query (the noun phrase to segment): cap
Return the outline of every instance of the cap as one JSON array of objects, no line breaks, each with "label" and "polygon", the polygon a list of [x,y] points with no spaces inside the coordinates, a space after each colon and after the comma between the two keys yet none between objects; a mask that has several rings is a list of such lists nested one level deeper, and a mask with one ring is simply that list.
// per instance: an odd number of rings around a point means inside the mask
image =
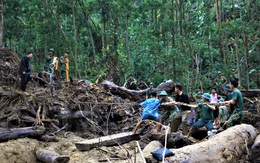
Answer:
[{"label": "cap", "polygon": [[210,101],[211,97],[210,99],[210,94],[209,93],[205,93],[201,96],[204,98]]},{"label": "cap", "polygon": [[230,85],[231,84],[227,84],[222,88],[225,90],[231,92]]},{"label": "cap", "polygon": [[161,91],[159,95],[162,96],[167,96],[167,92],[165,91]]},{"label": "cap", "polygon": [[51,48],[48,50],[54,52],[54,50],[55,49]]},{"label": "cap", "polygon": [[218,74],[221,74],[223,72],[219,71],[218,70]]}]

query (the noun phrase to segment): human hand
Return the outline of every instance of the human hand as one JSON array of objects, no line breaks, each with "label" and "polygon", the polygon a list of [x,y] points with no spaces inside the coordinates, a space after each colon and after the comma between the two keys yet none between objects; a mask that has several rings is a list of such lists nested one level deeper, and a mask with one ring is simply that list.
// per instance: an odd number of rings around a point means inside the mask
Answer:
[{"label": "human hand", "polygon": [[26,74],[25,70],[24,72],[23,70],[22,74]]}]

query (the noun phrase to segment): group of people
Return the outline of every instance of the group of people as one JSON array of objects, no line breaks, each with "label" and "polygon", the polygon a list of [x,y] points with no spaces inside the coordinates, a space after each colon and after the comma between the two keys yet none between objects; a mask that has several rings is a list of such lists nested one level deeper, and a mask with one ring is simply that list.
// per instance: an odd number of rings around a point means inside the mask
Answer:
[{"label": "group of people", "polygon": [[[52,49],[49,49],[49,53],[46,55],[44,67],[44,71],[48,74],[49,74],[50,80],[51,82],[55,76],[55,71],[60,73],[61,77],[62,80],[69,81],[69,61],[68,57],[69,53],[68,52],[64,52],[63,56],[62,56],[59,58],[54,56],[54,49],[50,48]],[[21,79],[21,89],[24,93],[25,95],[29,95],[28,91],[27,93],[26,90],[26,86],[28,82],[32,79],[30,63],[30,59],[33,57],[33,53],[32,52],[28,52],[27,55],[22,57],[20,64],[19,72]],[[56,77],[57,79],[57,74]]]},{"label": "group of people", "polygon": [[[216,89],[212,89],[211,93],[205,93],[199,92],[198,97],[195,104],[191,104],[188,95],[182,91],[182,85],[175,85],[175,100],[168,96],[166,91],[162,91],[157,95],[156,91],[150,91],[147,88],[147,95],[150,94],[150,96],[145,96],[148,98],[141,105],[144,109],[141,117],[141,121],[138,122],[134,130],[135,134],[143,121],[147,119],[157,121],[158,126],[157,131],[158,135],[161,131],[161,128],[164,123],[170,124],[171,132],[177,132],[180,126],[182,125],[182,131],[183,135],[191,135],[193,131],[198,129],[204,127],[209,131],[212,131],[214,129],[225,129],[235,125],[240,124],[243,116],[243,112],[244,108],[242,95],[238,88],[241,85],[235,73],[232,73],[229,84],[223,80],[223,84],[221,88],[225,93],[225,98],[218,95]],[[191,116],[192,112],[196,112],[195,116],[194,121],[189,121]],[[162,116],[159,115],[159,110],[161,107],[163,111]]]}]

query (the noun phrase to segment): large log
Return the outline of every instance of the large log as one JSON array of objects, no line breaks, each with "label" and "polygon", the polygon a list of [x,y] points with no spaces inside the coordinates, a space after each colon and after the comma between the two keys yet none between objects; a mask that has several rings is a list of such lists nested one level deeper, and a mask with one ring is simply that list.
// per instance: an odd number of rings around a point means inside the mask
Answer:
[{"label": "large log", "polygon": [[[146,91],[148,90],[141,90],[139,91],[135,90],[131,90],[124,88],[126,87],[121,87],[117,85],[112,82],[106,80],[101,84],[107,89],[109,89],[112,94],[117,95],[118,95],[123,98],[126,99],[126,98],[131,100],[134,101],[143,101],[145,99]],[[174,89],[174,85],[173,81],[169,80],[171,81],[164,82],[166,83],[161,83],[156,89],[156,90],[158,93],[164,90],[168,92],[172,92]]]},{"label": "large log", "polygon": [[260,96],[260,89],[249,89],[247,90],[241,90],[242,95],[245,97],[256,97]]},{"label": "large log", "polygon": [[260,162],[260,135],[258,135],[254,142],[254,143],[251,148],[251,153],[252,151],[251,156],[251,161],[255,163]]},{"label": "large log", "polygon": [[[166,144],[167,143],[166,147],[169,148],[180,148],[184,146],[190,145],[194,143],[192,139],[191,141],[188,137],[183,136],[181,133],[177,132],[173,133],[171,133],[167,135],[167,140]],[[151,135],[151,139],[154,140],[158,140],[163,144],[165,144],[165,134],[160,135],[156,134],[155,135]]]},{"label": "large log", "polygon": [[134,140],[138,140],[140,139],[140,135],[136,134],[134,134],[131,132],[124,132],[126,133],[122,133],[111,135],[105,136],[93,139],[87,140],[81,142],[77,142],[76,145],[76,147],[80,150],[85,151],[90,150],[96,147],[101,146],[112,146],[120,144],[123,144]]},{"label": "large log", "polygon": [[248,145],[252,144],[257,135],[257,130],[253,126],[245,124],[240,124],[242,125],[237,125],[226,130],[214,136],[210,139],[206,141],[199,143],[187,146],[177,149],[171,149],[176,154],[169,158],[169,162],[187,162],[191,163],[196,162],[238,162],[241,157],[246,150]]},{"label": "large log", "polygon": [[42,126],[32,126],[34,127],[17,128],[10,129],[6,130],[0,130],[0,142],[6,141],[12,139],[22,138],[27,137],[38,137],[44,134],[45,130],[46,129]]},{"label": "large log", "polygon": [[55,150],[49,149],[37,149],[36,151],[36,155],[39,160],[45,163],[67,163],[70,159],[70,157],[68,156],[61,155],[54,151]]}]

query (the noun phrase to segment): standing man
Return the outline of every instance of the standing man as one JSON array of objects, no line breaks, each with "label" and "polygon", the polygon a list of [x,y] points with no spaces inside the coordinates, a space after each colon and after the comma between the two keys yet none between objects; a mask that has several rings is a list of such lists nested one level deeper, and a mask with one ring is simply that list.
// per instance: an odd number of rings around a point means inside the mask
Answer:
[{"label": "standing man", "polygon": [[26,91],[26,87],[27,83],[31,80],[32,77],[30,73],[31,70],[30,65],[30,57],[31,59],[33,55],[32,52],[28,52],[26,56],[24,56],[21,60],[20,66],[19,73],[21,77],[21,88],[25,95],[29,95],[28,91],[27,93]]},{"label": "standing man", "polygon": [[230,127],[241,123],[243,115],[244,115],[244,108],[243,99],[242,95],[240,91],[237,87],[238,87],[239,81],[237,80],[231,80],[230,85],[230,87],[232,91],[232,99],[228,101],[226,101],[222,103],[219,104],[222,105],[220,104],[228,105],[232,105],[234,106],[234,110],[230,117],[229,118],[223,125],[222,127],[226,127],[225,126],[228,128]]},{"label": "standing man", "polygon": [[152,92],[156,92],[155,87],[154,89],[154,85],[151,81],[149,87],[149,88],[146,93],[146,99],[147,99],[151,98],[151,94]]},{"label": "standing man", "polygon": [[[171,106],[161,106],[160,108],[164,109],[164,112],[159,122],[158,129],[157,128],[157,133],[160,133],[161,131],[161,127],[163,127],[159,124],[164,124],[162,123],[166,122],[171,124],[173,121],[173,119],[179,110],[177,106],[175,105]],[[161,103],[172,102],[173,100],[170,96],[169,98],[166,91],[161,91],[159,95],[160,97]]]},{"label": "standing man", "polygon": [[238,88],[241,87],[241,83],[240,82],[237,74],[235,69],[233,69],[231,70],[230,81],[235,80],[239,81],[238,82]]},{"label": "standing man", "polygon": [[49,48],[49,53],[46,55],[44,67],[44,71],[49,72],[47,73],[51,73],[52,72],[50,66],[50,65],[52,62],[54,55],[53,57],[54,51],[54,50],[52,47],[50,50]]},{"label": "standing man", "polygon": [[126,88],[132,90],[137,90],[136,80],[134,79],[132,75],[129,75],[128,79],[125,85]]},{"label": "standing man", "polygon": [[138,86],[138,90],[143,90],[147,89],[148,86],[147,85],[143,80],[144,79],[140,79]]},{"label": "standing man", "polygon": [[64,54],[65,55],[61,56],[60,61],[61,66],[60,67],[61,77],[63,81],[64,79],[67,83],[69,80],[69,61],[68,57],[69,53],[68,52],[64,52]]},{"label": "standing man", "polygon": [[187,122],[189,115],[190,107],[186,105],[187,106],[181,105],[182,103],[189,104],[190,102],[187,94],[183,92],[182,91],[182,86],[180,85],[176,85],[175,87],[175,91],[177,94],[175,98],[175,101],[167,103],[161,104],[164,105],[172,105],[176,104],[180,106],[179,107],[180,111],[176,114],[173,120],[171,127],[171,131],[173,132],[177,132],[178,129],[181,124],[182,124],[183,130],[182,132],[184,136],[188,134],[188,120]]},{"label": "standing man", "polygon": [[215,83],[218,89],[218,93],[219,95],[222,91],[223,93],[223,85],[224,87],[226,83],[227,85],[227,80],[223,75],[222,77],[222,72],[220,71],[218,71],[218,76],[215,80]]}]

